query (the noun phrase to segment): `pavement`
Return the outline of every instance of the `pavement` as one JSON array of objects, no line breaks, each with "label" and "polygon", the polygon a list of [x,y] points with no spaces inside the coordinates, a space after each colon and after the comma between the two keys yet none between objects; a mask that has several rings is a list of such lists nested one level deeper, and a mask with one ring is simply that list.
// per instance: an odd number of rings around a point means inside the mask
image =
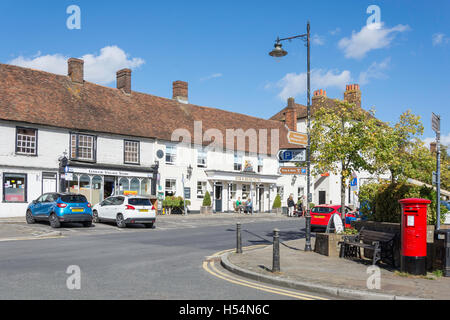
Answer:
[{"label": "pavement", "polygon": [[[238,254],[234,252],[222,255],[221,260],[222,266],[229,271],[241,276],[279,286],[331,295],[346,299],[390,300],[413,299],[431,299],[435,300],[450,299],[450,278],[440,277],[430,273],[425,277],[403,275],[385,265],[380,265],[380,289],[369,290],[367,283],[372,273],[368,273],[368,267],[372,266],[368,260],[358,261],[329,257],[312,252],[305,252],[305,239],[280,242],[280,257],[281,273],[271,273],[272,265],[273,249],[272,245]],[[314,248],[314,239],[312,239],[312,248]]]}]

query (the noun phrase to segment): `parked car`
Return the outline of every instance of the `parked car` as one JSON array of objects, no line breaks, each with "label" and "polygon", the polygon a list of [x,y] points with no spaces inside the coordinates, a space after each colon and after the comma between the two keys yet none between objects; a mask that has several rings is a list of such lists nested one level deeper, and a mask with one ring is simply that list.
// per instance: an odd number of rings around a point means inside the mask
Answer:
[{"label": "parked car", "polygon": [[29,204],[26,213],[26,220],[28,224],[32,224],[38,221],[49,221],[52,228],[59,228],[62,223],[82,223],[84,227],[91,227],[93,219],[91,205],[84,195],[65,193],[45,193],[36,200]]},{"label": "parked car", "polygon": [[148,228],[152,228],[156,220],[156,209],[149,198],[137,196],[127,196],[113,196],[106,199],[93,207],[93,212],[94,222],[115,222],[119,228],[124,228],[130,224],[143,224]]},{"label": "parked car", "polygon": [[[341,215],[341,205],[319,205],[314,207],[311,211],[311,229],[326,229],[330,219],[333,214],[337,214]],[[346,227],[350,227],[350,221],[357,219],[357,212],[348,207],[345,207],[346,213],[345,211],[346,222],[345,220]]]}]

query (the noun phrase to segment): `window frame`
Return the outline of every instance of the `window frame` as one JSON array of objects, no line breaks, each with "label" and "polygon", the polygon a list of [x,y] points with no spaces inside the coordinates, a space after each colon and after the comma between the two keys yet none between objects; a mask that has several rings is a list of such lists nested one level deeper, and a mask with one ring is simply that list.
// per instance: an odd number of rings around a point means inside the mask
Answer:
[{"label": "window frame", "polygon": [[171,178],[167,178],[166,180],[165,178],[164,191],[165,197],[168,197],[168,195],[166,195],[168,190],[167,187],[167,182],[169,181],[173,181],[174,183],[174,188],[170,188],[173,189],[169,191],[173,191],[173,195],[171,196],[176,196],[177,180],[178,179]]},{"label": "window frame", "polygon": [[[140,165],[140,141],[136,140],[124,139],[124,140],[123,154],[124,164],[135,165]],[[127,142],[130,143],[137,143],[137,162],[127,162],[126,159],[126,146]]]},{"label": "window frame", "polygon": [[[197,199],[204,199],[205,196],[207,191],[207,181],[197,181],[197,191],[196,193]],[[202,194],[203,195],[199,196],[199,184],[201,185],[202,190]]]},{"label": "window frame", "polygon": [[[207,168],[207,151],[203,149],[197,149],[197,167],[202,168]],[[199,163],[201,162],[198,160],[202,160],[204,159],[204,163]],[[204,154],[204,157],[203,156]]]},{"label": "window frame", "polygon": [[[28,203],[28,174],[24,173],[8,172],[3,172],[2,175],[2,203]],[[24,186],[25,184],[24,191],[24,201],[7,201],[6,198],[5,178],[6,174],[7,175],[11,175],[24,176]]]},{"label": "window frame", "polygon": [[[177,146],[173,145],[166,145],[165,164],[170,165],[175,165],[177,160],[177,155],[178,151]],[[167,158],[169,154],[173,157],[175,158],[173,160],[171,157],[171,162],[167,161]],[[174,153],[171,153],[167,152],[168,150],[169,149],[174,151]]]},{"label": "window frame", "polygon": [[[70,132],[69,135],[69,159],[72,160],[89,163],[96,163],[97,161],[97,136],[90,134],[81,133],[75,132]],[[79,151],[79,137],[82,136],[90,137],[93,139],[92,144],[92,154],[93,158],[92,160],[80,158]],[[76,149],[75,151],[76,155],[75,159],[72,155],[72,136],[76,136]]]},{"label": "window frame", "polygon": [[[31,128],[27,127],[16,126],[15,145],[15,154],[21,156],[37,157],[38,155],[38,132],[39,130],[35,128]],[[18,130],[22,130],[33,130],[35,133],[35,153],[33,154],[29,153],[31,154],[20,152],[18,150]]]},{"label": "window frame", "polygon": [[[236,171],[240,172],[243,171],[243,156],[237,153],[235,153],[234,156],[234,163],[233,170]],[[236,169],[236,166],[240,167],[238,168],[240,169]],[[235,160],[240,160],[240,163]]]}]

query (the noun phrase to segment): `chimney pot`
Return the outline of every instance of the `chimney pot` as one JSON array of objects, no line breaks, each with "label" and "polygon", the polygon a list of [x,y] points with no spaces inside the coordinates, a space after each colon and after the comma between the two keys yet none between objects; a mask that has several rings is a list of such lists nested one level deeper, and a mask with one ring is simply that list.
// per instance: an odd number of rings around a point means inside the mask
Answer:
[{"label": "chimney pot", "polygon": [[68,75],[71,79],[71,81],[76,83],[83,84],[84,80],[84,61],[80,59],[74,58],[70,58],[68,61]]},{"label": "chimney pot", "polygon": [[131,94],[131,77],[132,71],[129,69],[123,69],[117,72],[117,89],[122,90],[127,94]]},{"label": "chimney pot", "polygon": [[430,145],[430,150],[432,153],[436,153],[437,151],[437,143],[435,142],[431,142]]},{"label": "chimney pot", "polygon": [[361,93],[359,84],[353,84],[349,85],[346,85],[346,90],[344,94],[344,101],[355,105],[357,108],[361,108]]},{"label": "chimney pot", "polygon": [[182,103],[188,103],[188,83],[183,81],[177,81],[173,82],[173,99],[178,101]]},{"label": "chimney pot", "polygon": [[293,98],[289,98],[288,101],[288,106],[285,112],[285,123],[288,128],[292,131],[297,131],[297,111],[295,107],[295,99]]}]

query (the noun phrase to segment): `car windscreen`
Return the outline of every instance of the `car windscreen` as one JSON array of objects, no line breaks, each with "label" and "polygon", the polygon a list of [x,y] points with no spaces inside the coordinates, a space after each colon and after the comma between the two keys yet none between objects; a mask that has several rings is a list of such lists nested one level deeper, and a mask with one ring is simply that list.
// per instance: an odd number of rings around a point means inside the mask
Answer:
[{"label": "car windscreen", "polygon": [[144,198],[132,198],[127,200],[130,205],[141,206],[150,206],[152,205],[150,199]]},{"label": "car windscreen", "polygon": [[335,210],[333,208],[323,207],[315,207],[310,211],[313,213],[323,213],[327,214],[332,212],[333,211]]},{"label": "car windscreen", "polygon": [[62,201],[66,203],[86,203],[88,202],[85,196],[81,195],[64,195],[62,196],[61,197],[61,201]]}]

